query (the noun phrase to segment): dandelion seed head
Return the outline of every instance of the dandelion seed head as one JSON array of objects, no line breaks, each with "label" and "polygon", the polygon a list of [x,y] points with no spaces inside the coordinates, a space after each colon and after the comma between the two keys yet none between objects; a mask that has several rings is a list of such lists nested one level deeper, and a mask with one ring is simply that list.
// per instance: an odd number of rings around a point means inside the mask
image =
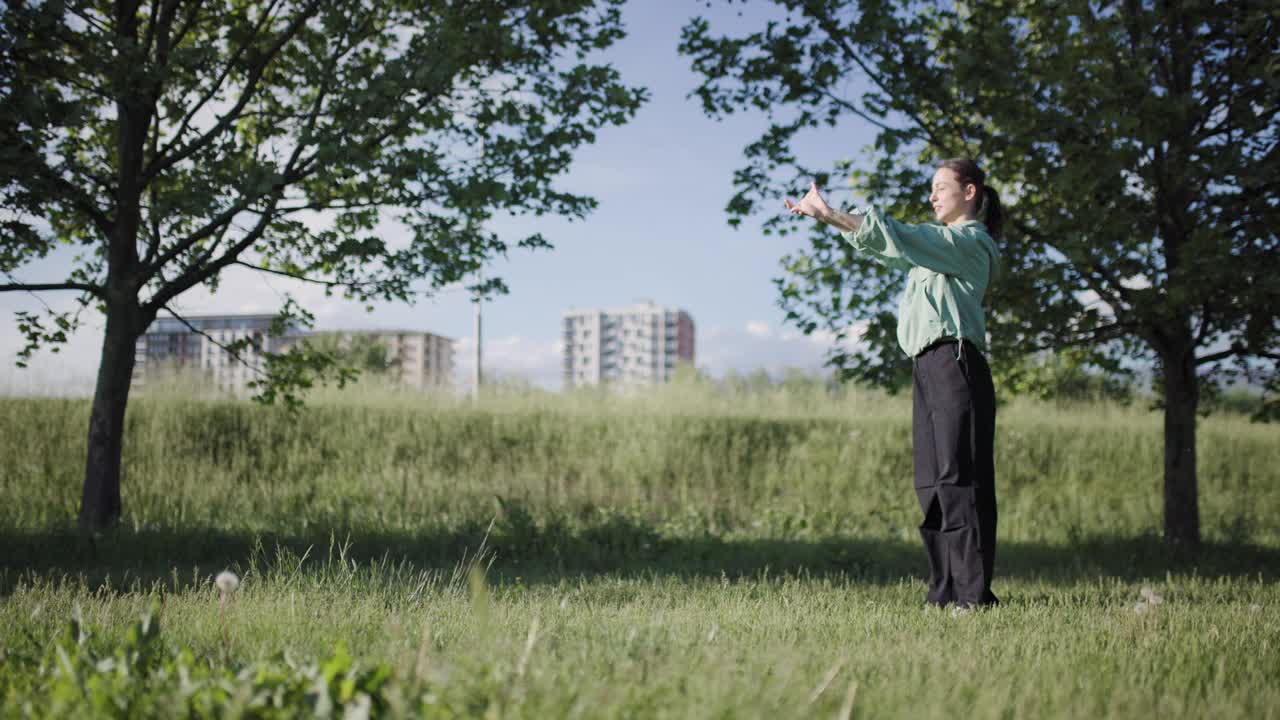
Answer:
[{"label": "dandelion seed head", "polygon": [[370,718],[372,707],[372,699],[367,693],[359,692],[346,706],[344,714],[344,718]]},{"label": "dandelion seed head", "polygon": [[221,593],[226,594],[234,593],[239,588],[240,580],[237,575],[229,571],[223,571],[216,576],[214,583]]}]

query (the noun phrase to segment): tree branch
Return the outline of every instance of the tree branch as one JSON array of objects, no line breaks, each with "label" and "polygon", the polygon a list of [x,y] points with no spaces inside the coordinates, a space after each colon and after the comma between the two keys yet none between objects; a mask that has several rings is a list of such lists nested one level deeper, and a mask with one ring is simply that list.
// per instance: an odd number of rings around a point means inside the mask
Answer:
[{"label": "tree branch", "polygon": [[827,97],[831,102],[853,114],[861,118],[867,122],[883,130],[890,131],[896,130],[880,120],[873,117],[865,111],[859,108],[849,101],[836,95],[832,92],[824,88],[818,88],[819,93]]},{"label": "tree branch", "polygon": [[1230,349],[1195,358],[1195,365],[1201,365],[1219,361],[1234,356],[1249,356],[1280,361],[1280,353],[1273,353],[1262,351],[1254,351],[1244,345],[1239,343],[1234,343]]},{"label": "tree branch", "polygon": [[[297,182],[311,172],[305,169],[310,163],[311,157],[298,168],[285,174],[277,183],[273,184],[269,193],[245,197],[215,217],[194,233],[179,241],[144,268],[144,275],[150,276],[200,241],[220,231],[239,214],[248,210],[254,204],[268,195],[274,195],[270,209],[263,214],[263,218],[272,215],[278,210],[279,195],[287,186]],[[297,161],[300,153],[305,144],[299,141],[289,161],[290,166]],[[313,126],[317,110],[325,94],[322,90],[317,98],[309,126]]]},{"label": "tree branch", "polygon": [[1208,301],[1200,308],[1200,319],[1199,326],[1193,336],[1193,345],[1198,346],[1206,339],[1213,326],[1211,316],[1215,313]]},{"label": "tree branch", "polygon": [[[872,69],[860,56],[850,44],[834,20],[828,15],[814,11],[813,16],[825,33],[840,46],[847,58],[856,64],[863,73],[867,77],[890,98],[896,96],[888,87],[882,75]],[[952,154],[950,146],[941,140],[933,130],[912,107],[904,106],[895,108],[911,119],[921,131],[925,133],[930,144],[943,153]],[[808,9],[813,9],[812,3]]]},{"label": "tree branch", "polygon": [[[215,96],[241,56],[245,53],[258,36],[262,28],[271,16],[280,0],[274,0],[265,10],[250,36],[234,52],[218,76],[209,86],[208,90],[190,109],[180,122],[171,142],[164,147],[164,152],[168,152],[181,141],[183,135],[198,112]],[[179,32],[184,35],[194,23],[195,19],[198,15],[198,7],[191,12],[187,22]]]},{"label": "tree branch", "polygon": [[[141,44],[145,56],[151,53],[152,44],[156,40],[157,25],[157,18],[161,9],[161,2],[158,0],[154,0],[151,4],[149,17],[143,40]],[[171,0],[166,0],[166,2],[171,2]]]},{"label": "tree branch", "polygon": [[271,274],[313,284],[320,285],[326,287],[337,287],[344,286],[347,284],[336,281],[316,279],[264,266],[255,265],[241,260],[236,260],[233,264],[242,266],[257,271]]},{"label": "tree branch", "polygon": [[[153,160],[154,164],[143,172],[143,184],[148,183],[162,172],[191,156],[204,147],[213,139],[228,129],[239,114],[257,92],[259,82],[267,67],[284,47],[302,28],[318,8],[319,0],[312,0],[298,15],[294,20],[250,68],[242,91],[235,105],[222,115],[214,126],[180,150],[176,147],[194,115],[216,92],[234,65],[235,57],[228,64],[227,69],[210,90],[184,119],[172,142],[163,148],[159,157]],[[261,22],[253,35],[246,44],[237,49],[237,57],[245,50],[261,28]],[[264,14],[264,24],[271,9],[275,7],[275,2]]]},{"label": "tree branch", "polygon": [[[159,7],[160,0],[153,0],[153,18],[147,32],[148,38],[144,46],[149,52],[152,46],[153,36],[155,44],[155,61],[157,66],[162,68],[168,66],[169,54],[172,45],[172,26],[181,0],[164,0],[164,5],[158,12],[158,19],[156,18],[157,12],[155,8]],[[154,34],[153,28],[158,28]]]},{"label": "tree branch", "polygon": [[[1092,263],[1084,263],[1078,262],[1068,254],[1048,240],[1044,235],[1021,220],[1015,218],[1011,223],[1020,232],[1067,258],[1069,262],[1068,269],[1075,271],[1086,286],[1111,306],[1116,313],[1123,311],[1128,312],[1132,306],[1126,290],[1119,282],[1104,269]],[[1086,270],[1097,273],[1102,279],[1091,277]]]},{"label": "tree branch", "polygon": [[[255,271],[267,273],[329,288],[346,287],[356,287],[381,286],[381,282],[375,280],[348,282],[318,279],[265,266],[258,265],[237,259],[232,263]],[[407,295],[419,295],[423,297],[431,297],[432,293],[428,290],[406,290]]]},{"label": "tree branch", "polygon": [[265,232],[275,218],[275,205],[279,200],[279,191],[283,186],[277,186],[277,195],[271,199],[269,207],[261,213],[258,222],[249,232],[216,260],[208,263],[198,263],[189,268],[166,286],[161,288],[144,307],[149,309],[162,307],[179,294],[204,281],[235,261],[241,253],[258,240]]},{"label": "tree branch", "polygon": [[110,236],[114,224],[106,214],[94,204],[91,198],[75,185],[65,179],[46,163],[43,157],[27,143],[23,142],[17,148],[25,158],[21,162],[31,168],[32,172],[52,184],[69,204],[84,214],[99,232],[105,237]]},{"label": "tree branch", "polygon": [[200,10],[203,4],[204,0],[183,0],[183,4],[189,8],[188,13],[183,22],[173,36],[170,44],[175,47],[179,45],[194,25],[200,14]]},{"label": "tree branch", "polygon": [[90,26],[97,30],[105,36],[112,34],[109,29],[100,18],[95,17],[82,11],[82,8],[75,6],[67,10],[69,14],[80,19]]},{"label": "tree branch", "polygon": [[0,284],[0,292],[21,291],[33,292],[42,291],[51,291],[72,290],[86,292],[105,300],[105,290],[98,286],[86,283],[22,283]]},{"label": "tree branch", "polygon": [[316,202],[297,205],[282,205],[277,208],[283,214],[288,214],[305,211],[344,210],[363,208],[376,208],[385,206],[387,203],[375,201],[355,201],[338,203]]},{"label": "tree branch", "polygon": [[266,377],[266,374],[259,368],[251,364],[242,357],[236,350],[217,340],[204,331],[197,328],[166,304],[162,308],[171,314],[174,318],[178,320],[192,332],[201,336],[213,344],[229,354],[238,362],[251,370],[260,376]]},{"label": "tree branch", "polygon": [[[286,165],[286,170],[279,182],[273,185],[269,193],[274,196],[270,212],[278,212],[279,195],[287,186],[297,182],[311,172],[308,168],[315,156],[309,157],[296,168],[294,166],[307,144],[305,140],[314,129],[322,107],[332,87],[332,80],[337,64],[355,45],[339,46],[329,61],[324,75],[324,79],[312,103],[304,126],[299,130],[297,142]],[[238,214],[246,210],[254,203],[263,198],[265,194],[245,198],[217,216],[190,236],[179,241],[143,269],[148,279],[162,267],[203,239],[212,235],[225,227]]]},{"label": "tree branch", "polygon": [[1121,338],[1127,330],[1132,328],[1133,323],[1115,322],[1110,324],[1097,327],[1079,336],[1064,340],[1056,340],[1049,343],[1032,346],[1027,353],[1066,347],[1097,343],[1101,341],[1112,341]]}]

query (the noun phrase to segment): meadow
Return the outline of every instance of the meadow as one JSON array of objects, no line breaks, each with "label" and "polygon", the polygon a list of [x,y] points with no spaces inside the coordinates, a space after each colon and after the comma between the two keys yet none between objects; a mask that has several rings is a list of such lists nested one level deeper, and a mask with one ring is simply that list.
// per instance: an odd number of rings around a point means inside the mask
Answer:
[{"label": "meadow", "polygon": [[[922,607],[924,562],[910,477],[909,397],[807,384],[732,393],[702,382],[637,393],[495,391],[478,401],[363,384],[316,394],[299,414],[173,387],[151,387],[130,402],[124,464],[125,517],[118,528],[88,544],[75,531],[89,403],[75,398],[0,398],[0,714],[18,717],[773,717],[1280,717],[1280,428],[1221,413],[1202,420],[1198,446],[1204,547],[1198,553],[1172,553],[1161,542],[1161,417],[1144,404],[1007,402],[999,410],[997,448],[1000,532],[995,590],[1002,606],[961,616]],[[235,593],[220,593],[212,579],[228,569],[242,581]]]}]

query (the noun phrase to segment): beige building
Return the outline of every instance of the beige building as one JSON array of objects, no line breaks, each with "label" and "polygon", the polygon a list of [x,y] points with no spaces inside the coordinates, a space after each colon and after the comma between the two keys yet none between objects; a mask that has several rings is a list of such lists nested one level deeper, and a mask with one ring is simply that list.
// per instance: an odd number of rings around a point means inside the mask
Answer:
[{"label": "beige building", "polygon": [[452,339],[431,333],[406,330],[334,331],[345,337],[363,337],[385,346],[391,375],[407,386],[420,389],[451,387],[454,369],[454,352]]},{"label": "beige building", "polygon": [[[185,322],[174,317],[159,316],[135,345],[134,387],[145,387],[147,377],[165,368],[200,369],[218,388],[237,394],[244,393],[248,382],[258,377],[262,367],[262,352],[282,352],[305,338],[320,335],[335,335],[348,338],[359,336],[369,339],[385,347],[391,375],[403,384],[416,389],[451,386],[454,368],[453,341],[449,338],[426,332],[403,330],[343,330],[320,333],[305,333],[294,329],[282,337],[272,338],[267,334],[274,315],[210,315],[185,317]],[[249,336],[253,341],[237,360],[221,346]]]}]

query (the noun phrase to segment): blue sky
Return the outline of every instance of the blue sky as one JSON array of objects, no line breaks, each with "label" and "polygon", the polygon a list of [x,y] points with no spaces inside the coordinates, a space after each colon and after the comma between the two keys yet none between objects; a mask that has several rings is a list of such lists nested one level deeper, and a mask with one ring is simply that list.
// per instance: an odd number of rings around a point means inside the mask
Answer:
[{"label": "blue sky", "polygon": [[[757,222],[730,229],[723,208],[731,193],[732,171],[743,164],[743,148],[768,125],[764,116],[751,112],[720,122],[707,118],[696,101],[686,97],[698,82],[686,59],[675,52],[681,27],[694,14],[708,15],[714,29],[726,31],[763,26],[769,6],[708,7],[698,2],[630,2],[624,11],[628,36],[605,54],[628,83],[646,86],[652,96],[630,124],[601,131],[595,144],[582,149],[560,187],[596,197],[599,209],[581,222],[532,218],[495,221],[494,229],[514,240],[539,230],[555,245],[554,251],[515,251],[492,266],[492,272],[504,278],[512,291],[484,307],[485,367],[499,374],[522,376],[545,388],[559,388],[559,313],[568,308],[621,306],[645,299],[689,311],[696,322],[697,364],[715,376],[761,368],[774,372],[790,367],[819,369],[830,339],[801,336],[785,324],[770,280],[779,273],[779,259],[804,239],[762,235]],[[457,385],[469,384],[473,350],[473,307],[463,292],[446,292],[413,305],[381,304],[368,314],[360,304],[340,302],[283,280],[246,272],[227,274],[217,294],[195,291],[180,298],[179,306],[188,314],[277,310],[284,292],[293,292],[317,316],[318,328],[405,328],[435,332],[457,339]],[[96,370],[102,322],[94,316],[60,354],[41,353],[27,371],[14,368],[11,361],[20,344],[12,311],[39,307],[35,299],[11,293],[0,295],[0,351],[8,361],[0,372],[0,391],[89,391]],[[872,127],[859,124],[805,138],[800,157],[817,165],[856,155],[873,140]],[[17,274],[28,282],[64,278],[67,257],[54,256]],[[69,297],[46,293],[44,301],[62,308]]]}]

